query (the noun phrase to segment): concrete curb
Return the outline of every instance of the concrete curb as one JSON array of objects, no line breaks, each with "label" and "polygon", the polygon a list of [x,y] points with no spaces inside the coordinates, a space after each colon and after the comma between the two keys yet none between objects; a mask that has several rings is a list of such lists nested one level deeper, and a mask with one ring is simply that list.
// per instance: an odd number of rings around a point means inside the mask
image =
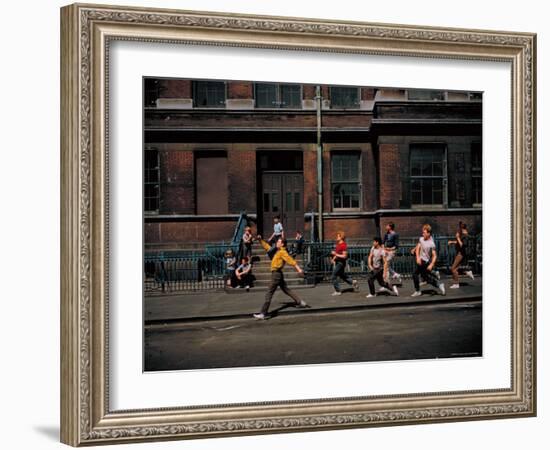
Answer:
[{"label": "concrete curb", "polygon": [[[417,298],[408,300],[383,302],[370,299],[371,303],[365,304],[334,306],[323,306],[304,308],[294,308],[290,302],[282,303],[283,304],[269,313],[269,319],[282,315],[309,314],[307,315],[322,313],[346,311],[357,311],[369,309],[380,309],[402,307],[411,307],[441,305],[456,303],[471,302],[481,302],[482,298],[481,294],[473,294],[460,297],[454,297],[430,296],[423,300]],[[160,319],[145,320],[144,323],[145,328],[156,328],[176,324],[243,319],[248,319],[252,320],[252,314],[258,311],[251,311],[244,313],[236,313],[224,315],[217,315]],[[390,297],[397,300],[400,297]]]}]

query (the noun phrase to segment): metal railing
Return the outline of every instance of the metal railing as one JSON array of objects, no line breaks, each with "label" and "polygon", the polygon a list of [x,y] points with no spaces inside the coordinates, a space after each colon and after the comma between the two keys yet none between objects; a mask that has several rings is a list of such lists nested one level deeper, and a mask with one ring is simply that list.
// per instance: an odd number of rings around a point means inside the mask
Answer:
[{"label": "metal railing", "polygon": [[248,223],[247,213],[242,212],[237,222],[231,242],[202,245],[202,249],[148,252],[144,259],[144,288],[146,293],[162,293],[178,291],[196,291],[218,289],[223,289],[225,284],[225,266],[224,255],[227,250],[231,249],[238,256],[241,250],[242,235]]},{"label": "metal railing", "polygon": [[[304,248],[306,273],[309,281],[321,282],[329,279],[333,268],[330,252],[334,249],[334,243],[306,243]],[[418,238],[400,238],[400,243],[392,262],[393,269],[405,278],[410,278],[416,267],[415,257],[411,253],[418,243]],[[348,245],[348,257],[346,270],[358,277],[368,275],[368,257],[372,246],[371,242],[369,245],[362,244]],[[454,240],[454,237],[446,236],[434,236],[438,257],[435,269],[449,273],[456,254],[455,245],[448,245],[448,240]],[[462,262],[460,269],[471,269],[474,273],[481,274],[482,268],[482,248],[481,235],[470,237],[467,246],[468,260]]]},{"label": "metal railing", "polygon": [[214,258],[204,252],[188,251],[190,252],[164,252],[160,254],[146,255],[144,262],[144,288],[146,293],[163,293],[177,291],[197,291],[223,288],[224,284],[223,275],[223,259]]},{"label": "metal railing", "polygon": [[[230,243],[208,244],[201,250],[194,250],[150,253],[145,256],[144,267],[144,287],[146,293],[188,292],[223,289],[225,284],[225,264],[224,253],[231,248],[238,256],[241,238]],[[297,258],[306,271],[306,283],[311,284],[329,280],[332,272],[330,252],[334,249],[334,243],[319,243],[305,242],[302,253]],[[411,277],[416,267],[415,259],[411,252],[418,242],[418,238],[402,238],[391,266],[405,278]],[[368,275],[368,256],[373,243],[348,245],[348,253],[347,270],[359,278]],[[441,271],[449,272],[456,253],[455,247],[447,243],[454,238],[447,236],[434,236],[438,257],[436,268]],[[468,268],[480,275],[482,271],[482,244],[481,235],[470,237],[468,244],[468,260],[463,262],[461,268]],[[290,251],[293,244],[291,240],[289,247]]]}]

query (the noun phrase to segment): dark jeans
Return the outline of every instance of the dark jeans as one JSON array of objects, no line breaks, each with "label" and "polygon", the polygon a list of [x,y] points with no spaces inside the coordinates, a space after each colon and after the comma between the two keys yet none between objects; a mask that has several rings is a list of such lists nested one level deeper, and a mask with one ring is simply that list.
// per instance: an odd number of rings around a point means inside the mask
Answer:
[{"label": "dark jeans", "polygon": [[238,285],[242,287],[249,286],[251,286],[253,281],[253,276],[250,272],[244,275],[239,279],[236,277]]},{"label": "dark jeans", "polygon": [[334,265],[331,281],[333,284],[335,291],[340,292],[340,287],[338,279],[341,278],[345,282],[350,285],[354,284],[351,276],[345,273],[345,261],[337,261]]},{"label": "dark jeans", "polygon": [[274,271],[270,274],[272,275],[271,283],[266,294],[264,303],[260,313],[267,314],[273,295],[279,286],[283,292],[294,300],[296,304],[300,304],[301,300],[294,292],[289,289],[287,285],[282,271]]},{"label": "dark jeans", "polygon": [[252,243],[243,243],[243,257],[248,257],[250,262],[250,258],[252,257]]},{"label": "dark jeans", "polygon": [[226,269],[225,282],[229,281],[229,283],[231,287],[235,287],[237,283],[236,284],[237,281],[235,273],[235,270],[232,270]]},{"label": "dark jeans", "polygon": [[281,234],[275,234],[272,239],[267,242],[272,246],[274,246],[277,242],[282,236]]},{"label": "dark jeans", "polygon": [[384,287],[390,290],[391,290],[391,286],[385,281],[384,282],[383,273],[383,268],[377,268],[369,272],[368,279],[368,283],[370,294],[375,295],[374,279],[375,280],[377,280],[380,286]]},{"label": "dark jeans", "polygon": [[418,291],[420,290],[419,281],[419,276],[421,275],[423,279],[434,287],[438,288],[440,282],[433,273],[432,271],[428,271],[427,267],[429,266],[428,262],[422,261],[421,264],[416,266],[416,270],[413,274],[413,279],[415,290]]}]

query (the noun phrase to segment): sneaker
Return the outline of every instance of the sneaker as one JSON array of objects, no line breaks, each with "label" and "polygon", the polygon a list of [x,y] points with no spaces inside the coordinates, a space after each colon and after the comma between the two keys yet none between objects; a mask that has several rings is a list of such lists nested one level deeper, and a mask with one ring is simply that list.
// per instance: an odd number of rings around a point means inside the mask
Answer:
[{"label": "sneaker", "polygon": [[296,308],[309,308],[309,306],[305,301],[301,300],[300,303],[295,305]]},{"label": "sneaker", "polygon": [[247,284],[245,287],[246,290],[249,290],[250,288],[249,284],[248,286]]},{"label": "sneaker", "polygon": [[255,313],[257,314],[253,314],[254,319],[259,320],[266,320],[267,318],[268,317],[264,314],[262,313]]},{"label": "sneaker", "polygon": [[395,285],[392,287],[393,293],[395,296],[399,296],[399,294],[398,289],[396,285]]},{"label": "sneaker", "polygon": [[423,281],[419,283],[419,286],[426,286],[428,283],[425,281]]},{"label": "sneaker", "polygon": [[444,283],[440,283],[438,287],[438,288],[440,291],[441,295],[445,296],[446,294],[445,287]]},{"label": "sneaker", "polygon": [[470,278],[473,280],[474,280],[474,276],[472,271],[466,271],[465,274]]},{"label": "sneaker", "polygon": [[379,293],[385,292],[388,290],[384,287],[380,287],[378,290]]},{"label": "sneaker", "polygon": [[461,286],[460,285],[455,283],[456,284],[453,284],[448,288],[453,289],[457,289]]},{"label": "sneaker", "polygon": [[366,295],[366,298],[371,298],[375,297],[375,295],[368,293],[370,294]]},{"label": "sneaker", "polygon": [[330,295],[335,296],[339,296],[343,294],[339,291],[335,291]]},{"label": "sneaker", "polygon": [[358,281],[354,279],[353,281],[352,279],[352,284],[354,291],[355,292],[359,292],[359,288]]},{"label": "sneaker", "polygon": [[410,295],[412,296],[410,297],[417,297],[422,295],[422,292],[420,291],[416,291]]}]

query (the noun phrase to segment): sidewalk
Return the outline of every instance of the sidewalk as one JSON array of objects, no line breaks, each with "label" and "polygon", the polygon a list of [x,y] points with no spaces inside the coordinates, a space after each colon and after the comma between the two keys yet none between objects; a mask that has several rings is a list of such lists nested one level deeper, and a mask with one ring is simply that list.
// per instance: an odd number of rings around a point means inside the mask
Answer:
[{"label": "sidewalk", "polygon": [[[424,295],[417,297],[409,297],[414,291],[412,280],[404,280],[398,297],[383,293],[376,295],[376,297],[367,299],[368,286],[365,280],[360,280],[360,293],[352,290],[344,290],[341,296],[332,296],[333,289],[330,284],[320,284],[310,289],[296,289],[297,294],[311,307],[306,309],[293,308],[293,302],[278,289],[273,298],[269,311],[275,315],[323,312],[350,309],[362,309],[374,307],[386,307],[402,305],[419,305],[433,303],[444,303],[462,301],[480,301],[482,296],[482,278],[460,278],[461,287],[457,289],[449,289],[451,278],[442,278],[446,288],[446,296],[437,295],[431,285],[421,286]],[[228,319],[250,317],[252,313],[259,312],[264,300],[265,291],[248,292],[240,289],[229,294],[223,291],[204,293],[157,296],[145,296],[144,301],[144,315],[145,325],[158,325],[171,322]],[[375,290],[380,287],[375,282]]]}]

